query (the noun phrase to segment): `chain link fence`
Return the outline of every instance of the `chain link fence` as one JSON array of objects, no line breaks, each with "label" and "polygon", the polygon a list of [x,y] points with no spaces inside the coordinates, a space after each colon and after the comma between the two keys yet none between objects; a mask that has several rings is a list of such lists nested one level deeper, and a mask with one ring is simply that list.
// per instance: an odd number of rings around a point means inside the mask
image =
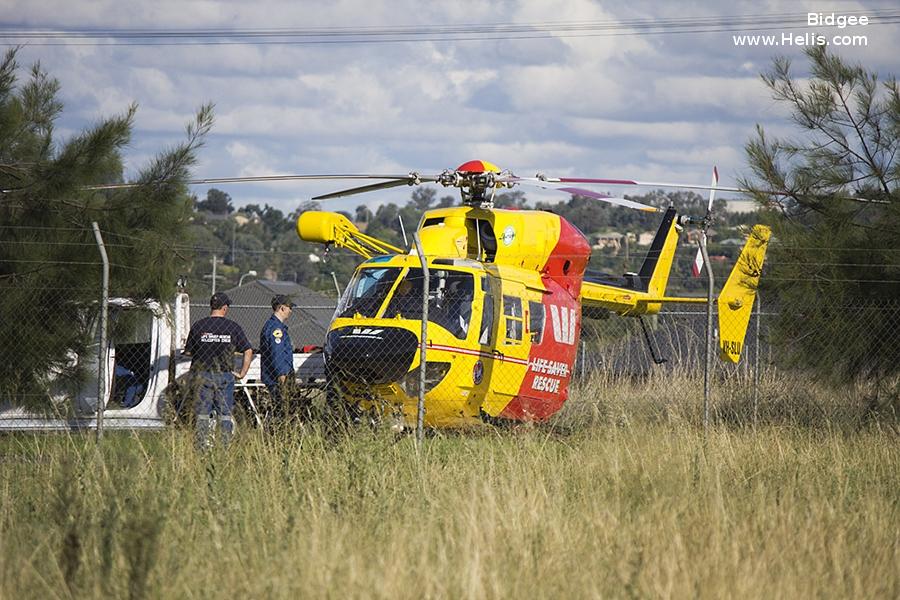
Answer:
[{"label": "chain link fence", "polygon": [[[255,353],[247,376],[235,387],[237,427],[260,427],[303,408],[302,419],[329,412],[349,421],[414,429],[419,417],[420,391],[424,397],[424,426],[435,427],[550,420],[554,427],[643,421],[698,424],[703,423],[706,305],[667,305],[659,314],[636,319],[593,311],[588,319],[563,288],[549,291],[536,279],[519,278],[472,261],[454,262],[438,258],[428,260],[427,271],[412,262],[402,267],[371,261],[350,280],[342,297],[310,290],[298,283],[255,278],[224,290],[233,297],[228,317],[240,325]],[[182,355],[190,326],[209,314],[208,294],[172,298],[138,302],[117,295],[115,280],[109,284],[107,340],[100,341],[101,287],[35,285],[9,279],[2,284],[7,304],[34,308],[5,316],[0,327],[0,430],[95,428],[100,406],[104,427],[141,428],[191,421],[198,392],[189,379],[190,358]],[[875,377],[836,381],[809,367],[809,347],[817,348],[817,360],[830,365],[844,360],[846,347],[887,348],[886,339],[900,334],[900,300],[851,304],[822,300],[805,310],[865,314],[872,327],[823,331],[805,328],[803,313],[789,314],[764,297],[752,308],[739,364],[720,361],[718,339],[710,379],[708,414],[713,423],[863,424],[872,419],[897,419],[897,378]],[[285,325],[291,336],[294,358],[290,389],[276,402],[263,380],[259,359],[260,332],[272,313],[271,296],[289,294],[298,305]],[[427,325],[426,343],[421,345],[423,317]],[[103,268],[100,258],[89,267]]]}]

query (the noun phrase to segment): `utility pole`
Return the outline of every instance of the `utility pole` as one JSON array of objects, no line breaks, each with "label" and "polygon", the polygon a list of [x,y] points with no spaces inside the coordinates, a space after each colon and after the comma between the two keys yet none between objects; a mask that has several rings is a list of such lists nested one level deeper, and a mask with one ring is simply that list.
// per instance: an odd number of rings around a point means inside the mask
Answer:
[{"label": "utility pole", "polygon": [[217,265],[218,261],[217,254],[212,254],[212,271],[211,275],[204,275],[203,278],[206,279],[211,279],[211,293],[215,295],[217,288],[217,279],[223,277],[218,275],[217,274]]},{"label": "utility pole", "polygon": [[213,296],[216,292],[217,268],[217,255],[213,253],[212,260],[212,276],[211,274],[212,282],[211,284]]},{"label": "utility pole", "polygon": [[231,251],[231,264],[233,267],[236,263],[235,250],[235,241],[236,235],[237,221],[233,220],[232,236]]}]

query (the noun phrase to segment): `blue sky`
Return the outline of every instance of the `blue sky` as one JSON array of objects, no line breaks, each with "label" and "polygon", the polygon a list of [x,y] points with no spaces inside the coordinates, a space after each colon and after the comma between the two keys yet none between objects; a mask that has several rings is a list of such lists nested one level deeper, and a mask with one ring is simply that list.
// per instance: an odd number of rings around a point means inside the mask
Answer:
[{"label": "blue sky", "polygon": [[[745,30],[680,34],[600,36],[372,44],[242,45],[44,45],[32,38],[18,55],[24,66],[38,61],[61,82],[65,112],[58,125],[58,135],[68,136],[103,117],[121,113],[134,101],[139,104],[135,133],[125,159],[132,172],[161,148],[178,142],[196,107],[211,100],[216,106],[216,123],[194,173],[198,177],[243,176],[302,173],[434,173],[475,158],[491,161],[520,175],[547,174],[705,183],[713,164],[718,164],[723,185],[733,185],[735,177],[744,172],[743,146],[758,123],[777,136],[792,133],[783,108],[772,101],[759,76],[777,53],[793,57],[800,75],[806,70],[800,47],[739,47],[733,35],[761,33],[750,27]],[[430,3],[345,0],[335,2],[35,1],[6,0],[0,25],[5,31],[31,29],[147,28],[164,30],[205,29],[425,26],[467,24],[602,22],[745,15],[766,16],[818,12],[860,16],[895,8],[896,2],[705,2],[606,2],[571,0]],[[866,34],[868,46],[842,49],[839,53],[888,75],[900,73],[900,23],[841,29],[830,27],[803,28],[780,22],[764,33]],[[314,195],[344,187],[339,183],[220,184],[238,204],[267,203],[288,212]],[[385,201],[406,202],[410,190],[402,188],[331,203],[336,210]],[[209,185],[193,190],[202,197]]]}]

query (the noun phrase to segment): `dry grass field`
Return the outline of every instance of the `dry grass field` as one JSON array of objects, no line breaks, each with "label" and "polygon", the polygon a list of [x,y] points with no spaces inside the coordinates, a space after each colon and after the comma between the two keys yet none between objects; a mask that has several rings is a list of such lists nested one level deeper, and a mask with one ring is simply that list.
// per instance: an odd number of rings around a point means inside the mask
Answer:
[{"label": "dry grass field", "polygon": [[118,597],[153,598],[309,597],[458,598],[520,597],[897,598],[900,594],[900,455],[897,430],[875,424],[850,429],[766,424],[756,428],[716,425],[707,433],[675,418],[632,420],[574,403],[567,420],[532,428],[432,435],[417,456],[412,438],[363,428],[342,435],[326,435],[313,426],[267,434],[243,430],[229,452],[196,453],[189,430],[174,429],[151,434],[108,433],[99,447],[90,434],[13,435],[0,438],[0,598]]}]

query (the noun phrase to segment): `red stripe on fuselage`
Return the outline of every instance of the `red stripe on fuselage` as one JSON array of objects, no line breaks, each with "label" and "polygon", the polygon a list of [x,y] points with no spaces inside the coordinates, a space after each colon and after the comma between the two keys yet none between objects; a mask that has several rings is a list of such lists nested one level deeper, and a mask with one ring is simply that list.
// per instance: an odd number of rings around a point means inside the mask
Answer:
[{"label": "red stripe on fuselage", "polygon": [[584,272],[590,257],[590,247],[588,242],[578,230],[564,219],[560,217],[560,236],[542,272],[542,280],[548,293],[544,294],[541,302],[545,312],[545,321],[541,343],[532,345],[529,355],[528,369],[517,394],[499,415],[504,418],[529,421],[543,421],[559,411],[566,401],[580,336],[581,322],[580,289]]},{"label": "red stripe on fuselage", "polygon": [[426,348],[473,356],[477,356],[502,362],[510,362],[516,364],[521,364],[525,365],[529,364],[528,360],[511,357],[498,353],[485,352],[464,348],[434,344],[429,342]]}]

